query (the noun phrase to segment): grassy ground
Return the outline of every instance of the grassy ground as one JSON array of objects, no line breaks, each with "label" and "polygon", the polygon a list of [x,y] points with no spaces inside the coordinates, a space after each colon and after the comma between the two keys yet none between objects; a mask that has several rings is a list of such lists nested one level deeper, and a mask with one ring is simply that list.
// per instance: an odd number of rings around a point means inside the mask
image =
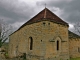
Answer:
[{"label": "grassy ground", "polygon": [[69,60],[80,60],[80,56],[79,58],[72,58]]}]

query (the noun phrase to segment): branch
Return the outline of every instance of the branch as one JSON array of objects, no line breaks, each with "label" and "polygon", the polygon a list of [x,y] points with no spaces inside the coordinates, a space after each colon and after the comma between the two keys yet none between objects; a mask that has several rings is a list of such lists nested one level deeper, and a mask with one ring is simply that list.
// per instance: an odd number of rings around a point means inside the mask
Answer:
[{"label": "branch", "polygon": [[6,42],[5,41],[9,38],[7,38],[3,40],[2,43],[2,44]]}]

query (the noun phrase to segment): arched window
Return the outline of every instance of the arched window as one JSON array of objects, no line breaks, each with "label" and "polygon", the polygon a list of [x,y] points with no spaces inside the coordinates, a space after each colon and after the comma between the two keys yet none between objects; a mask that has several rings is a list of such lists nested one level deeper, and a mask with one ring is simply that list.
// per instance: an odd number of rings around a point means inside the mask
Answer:
[{"label": "arched window", "polygon": [[59,50],[59,41],[57,41],[57,50]]},{"label": "arched window", "polygon": [[30,47],[29,47],[31,51],[33,48],[33,38],[31,37],[29,37],[30,41]]}]

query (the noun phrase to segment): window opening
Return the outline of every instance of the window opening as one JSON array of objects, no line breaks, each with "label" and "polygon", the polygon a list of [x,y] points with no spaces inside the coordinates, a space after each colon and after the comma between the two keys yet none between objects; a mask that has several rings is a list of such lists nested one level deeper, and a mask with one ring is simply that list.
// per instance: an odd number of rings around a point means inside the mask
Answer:
[{"label": "window opening", "polygon": [[57,41],[57,50],[59,50],[59,41]]},{"label": "window opening", "polygon": [[43,23],[44,27],[46,23],[44,21]]},{"label": "window opening", "polygon": [[33,48],[33,40],[31,36],[30,38],[30,50],[34,49]]}]

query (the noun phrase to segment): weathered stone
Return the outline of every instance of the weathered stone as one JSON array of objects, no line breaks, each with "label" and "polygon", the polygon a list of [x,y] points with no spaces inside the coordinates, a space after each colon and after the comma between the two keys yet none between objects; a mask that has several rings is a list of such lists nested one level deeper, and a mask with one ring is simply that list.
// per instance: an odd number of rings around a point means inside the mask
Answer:
[{"label": "weathered stone", "polygon": [[[44,22],[42,20],[42,22],[35,23],[30,25],[27,25],[23,28],[18,31],[14,34],[10,36],[10,41],[9,48],[10,46],[9,51],[9,56],[11,57],[15,57],[20,53],[24,53],[29,54],[33,56],[33,55],[40,56],[44,56],[44,58],[49,58],[60,57],[60,56],[64,58],[66,55],[67,58],[65,59],[69,59],[69,45],[68,41],[69,43],[68,38],[68,27],[65,28],[65,26],[60,26],[57,24],[52,22],[46,21],[44,21],[46,23],[45,27],[42,23]],[[30,41],[29,43],[30,39],[29,37],[32,37],[33,41],[33,47],[32,45],[33,49],[31,51],[30,49]],[[57,41],[59,41],[59,50],[57,50]],[[54,39],[54,42],[50,42],[51,39]],[[50,23],[50,24],[49,28],[47,24]],[[66,41],[67,42],[62,42],[62,41]]]},{"label": "weathered stone", "polygon": [[[74,34],[70,34],[68,30],[68,25],[67,23],[63,21],[58,17],[46,8],[37,15],[30,20],[19,28],[19,29],[12,34],[10,36],[9,47],[8,54],[9,52],[9,57],[11,58],[15,57],[19,57],[21,53],[22,54],[26,53],[26,58],[29,60],[61,60],[59,59],[65,60],[69,60],[70,57],[80,57],[80,40],[79,36],[73,33]],[[44,17],[46,18],[43,18]]]}]

